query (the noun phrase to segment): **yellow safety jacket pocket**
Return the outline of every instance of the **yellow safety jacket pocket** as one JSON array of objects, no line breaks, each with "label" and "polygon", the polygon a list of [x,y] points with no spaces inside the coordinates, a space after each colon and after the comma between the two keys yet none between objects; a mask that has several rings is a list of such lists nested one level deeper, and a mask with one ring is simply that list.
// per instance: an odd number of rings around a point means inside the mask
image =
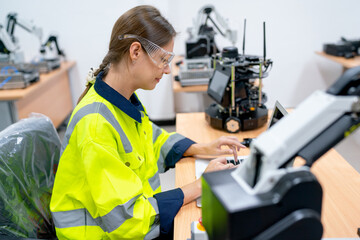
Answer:
[{"label": "yellow safety jacket pocket", "polygon": [[132,170],[136,170],[140,168],[144,161],[143,161],[142,157],[137,154],[133,152],[131,153],[126,153],[120,154],[120,158],[126,166],[132,169]]}]

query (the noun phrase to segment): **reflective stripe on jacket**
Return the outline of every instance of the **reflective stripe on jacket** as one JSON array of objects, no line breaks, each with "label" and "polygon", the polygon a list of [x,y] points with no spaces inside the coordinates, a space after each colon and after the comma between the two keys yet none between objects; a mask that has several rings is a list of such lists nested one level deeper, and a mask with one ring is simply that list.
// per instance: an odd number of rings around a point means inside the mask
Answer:
[{"label": "reflective stripe on jacket", "polygon": [[56,175],[50,207],[55,224],[57,235],[61,239],[150,239],[159,236],[160,229],[158,204],[154,194],[161,192],[159,173],[164,172],[166,168],[171,167],[165,163],[165,159],[176,143],[185,138],[177,133],[170,134],[158,127],[150,121],[142,105],[138,107],[142,116],[138,122],[98,94],[93,86],[73,111],[64,139],[60,161]]}]

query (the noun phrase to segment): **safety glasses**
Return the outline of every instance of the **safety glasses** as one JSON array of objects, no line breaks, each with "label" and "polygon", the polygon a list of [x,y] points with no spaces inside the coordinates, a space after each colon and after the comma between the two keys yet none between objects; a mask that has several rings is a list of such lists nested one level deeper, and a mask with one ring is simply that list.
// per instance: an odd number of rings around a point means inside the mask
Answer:
[{"label": "safety glasses", "polygon": [[126,39],[133,38],[137,39],[143,47],[149,56],[150,58],[155,64],[157,66],[160,68],[165,68],[169,65],[173,58],[175,54],[173,52],[169,52],[165,50],[156,44],[143,37],[131,34],[123,34],[125,35],[121,35],[117,38],[120,40]]}]

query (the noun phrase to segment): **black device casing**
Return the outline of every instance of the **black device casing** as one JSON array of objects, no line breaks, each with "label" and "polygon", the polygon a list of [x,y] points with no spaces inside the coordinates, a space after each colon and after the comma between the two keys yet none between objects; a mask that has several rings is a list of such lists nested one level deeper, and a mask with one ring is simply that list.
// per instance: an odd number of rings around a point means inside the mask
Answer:
[{"label": "black device casing", "polygon": [[203,224],[210,239],[229,239],[233,240],[238,239],[274,239],[278,240],[285,239],[321,239],[323,230],[320,218],[321,214],[322,198],[322,188],[313,174],[309,171],[301,171],[284,175],[270,191],[262,194],[252,195],[247,193],[233,178],[230,173],[233,170],[226,170],[215,172],[205,173],[202,178],[202,218]]},{"label": "black device casing", "polygon": [[[266,124],[268,119],[268,109],[264,107],[265,108],[258,107],[256,110],[243,113],[238,117],[240,124],[240,131],[244,131],[256,129]],[[205,111],[205,118],[208,123],[213,127],[217,129],[224,129],[226,120],[230,115],[219,110],[219,106],[215,103],[212,103]]]}]

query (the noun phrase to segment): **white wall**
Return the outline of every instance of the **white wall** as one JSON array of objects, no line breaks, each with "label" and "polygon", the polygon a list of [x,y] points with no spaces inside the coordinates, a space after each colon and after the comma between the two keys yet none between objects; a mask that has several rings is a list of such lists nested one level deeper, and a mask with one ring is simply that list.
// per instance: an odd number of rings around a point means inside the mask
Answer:
[{"label": "white wall", "polygon": [[[273,68],[268,78],[264,79],[264,90],[268,96],[268,107],[272,107],[276,99],[288,107],[294,107],[316,89],[325,89],[341,75],[342,67],[337,64],[318,56],[313,52],[322,50],[322,44],[326,42],[335,42],[342,36],[349,38],[360,38],[360,33],[356,30],[360,23],[358,12],[360,2],[356,0],[330,1],[322,0],[295,0],[291,1],[283,0],[259,0],[255,1],[233,0],[216,1],[212,0],[169,0],[151,1],[147,0],[127,1],[111,0],[97,1],[81,0],[75,1],[65,0],[61,1],[47,0],[0,0],[1,5],[0,14],[0,22],[4,22],[7,13],[11,11],[17,12],[21,18],[31,19],[44,30],[44,37],[53,32],[58,33],[60,45],[66,52],[68,59],[77,61],[78,82],[73,85],[74,98],[78,97],[83,90],[84,80],[89,68],[93,66],[98,66],[106,52],[112,27],[117,18],[128,9],[139,4],[151,4],[159,8],[162,13],[169,19],[179,33],[175,46],[175,54],[184,54],[185,46],[184,42],[187,37],[186,29],[192,26],[192,21],[196,16],[199,9],[206,4],[213,4],[219,13],[224,17],[228,18],[231,26],[239,31],[237,47],[241,50],[242,42],[243,20],[247,19],[246,53],[262,55],[262,22],[266,20],[267,32],[267,56],[273,60]],[[140,91],[140,95],[152,118],[157,119],[174,117],[174,97],[171,88],[170,77],[161,81],[156,90],[152,92]],[[16,30],[28,60],[37,55],[38,43],[35,38],[18,27]],[[176,99],[177,103],[184,106],[195,106],[194,99],[190,97]],[[227,41],[218,37],[217,42],[220,48],[230,44]],[[202,101],[196,97],[195,101]]]}]

